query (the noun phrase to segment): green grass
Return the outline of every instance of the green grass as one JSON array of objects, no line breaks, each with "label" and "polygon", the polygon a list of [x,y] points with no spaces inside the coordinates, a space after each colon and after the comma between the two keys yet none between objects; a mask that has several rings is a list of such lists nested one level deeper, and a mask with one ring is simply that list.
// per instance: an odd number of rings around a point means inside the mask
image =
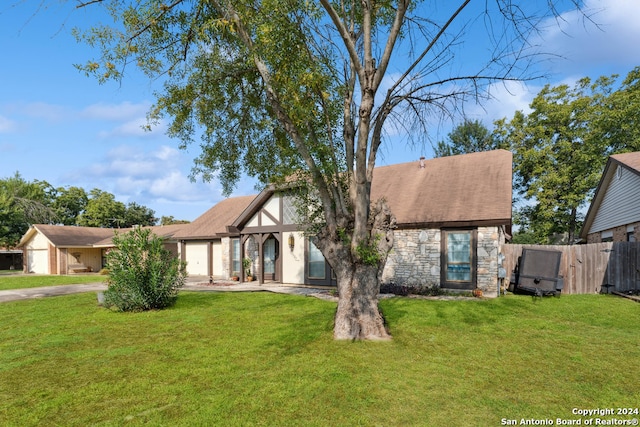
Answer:
[{"label": "green grass", "polygon": [[493,300],[441,301],[395,298],[380,302],[394,339],[384,343],[332,341],[332,321],[336,304],[312,298],[264,293],[183,293],[171,310],[129,314],[111,312],[97,306],[94,293],[0,304],[0,424],[14,426],[45,425],[83,426],[88,425],[244,426],[251,425],[312,426],[498,426],[502,419],[541,418],[581,418],[571,414],[572,408],[637,407],[640,400],[640,375],[635,364],[640,358],[640,305],[629,300],[603,295],[566,296],[533,301],[530,297],[510,296]]},{"label": "green grass", "polygon": [[0,275],[0,290],[19,289],[38,287],[64,285],[72,284],[91,283],[105,281],[108,276],[95,274],[91,275],[36,275],[15,273],[10,275]]}]

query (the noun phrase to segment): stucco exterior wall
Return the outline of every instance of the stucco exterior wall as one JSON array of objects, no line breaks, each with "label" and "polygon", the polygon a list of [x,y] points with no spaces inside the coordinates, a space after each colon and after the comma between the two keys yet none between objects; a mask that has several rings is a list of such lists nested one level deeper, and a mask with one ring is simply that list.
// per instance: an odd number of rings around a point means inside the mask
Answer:
[{"label": "stucco exterior wall", "polygon": [[25,249],[43,250],[47,250],[49,246],[49,241],[44,235],[37,231],[32,238],[25,244]]},{"label": "stucco exterior wall", "polygon": [[[283,272],[282,282],[284,283],[303,284],[305,279],[304,274],[305,266],[304,264],[305,260],[304,256],[305,242],[304,235],[299,232],[283,232],[283,243],[281,249]],[[293,250],[290,249],[288,245],[288,240],[290,235],[294,235],[295,243]]]}]

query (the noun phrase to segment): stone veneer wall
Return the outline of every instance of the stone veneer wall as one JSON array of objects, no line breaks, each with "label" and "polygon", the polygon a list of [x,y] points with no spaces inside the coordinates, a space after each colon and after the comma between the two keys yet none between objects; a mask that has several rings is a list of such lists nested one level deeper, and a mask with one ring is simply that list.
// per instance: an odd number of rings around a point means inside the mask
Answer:
[{"label": "stone veneer wall", "polygon": [[[412,230],[395,230],[394,235],[394,246],[388,257],[382,276],[382,283],[392,283],[409,286],[429,286],[440,283],[440,259],[441,231],[437,229],[416,229]],[[486,296],[498,296],[498,254],[500,245],[504,242],[504,233],[500,232],[498,227],[478,227],[477,246],[477,285]]]},{"label": "stone veneer wall", "polygon": [[222,267],[222,272],[221,276],[228,280],[231,276],[231,272],[229,271],[230,267],[230,243],[231,239],[228,237],[222,237],[221,240],[221,245]]}]

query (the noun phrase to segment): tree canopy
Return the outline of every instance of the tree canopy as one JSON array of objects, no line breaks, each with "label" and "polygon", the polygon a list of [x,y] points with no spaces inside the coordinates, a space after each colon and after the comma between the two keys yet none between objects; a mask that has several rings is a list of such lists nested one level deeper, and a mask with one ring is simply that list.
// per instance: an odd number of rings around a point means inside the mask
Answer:
[{"label": "tree canopy", "polygon": [[529,235],[529,239],[539,243],[548,243],[552,235],[567,234],[566,242],[573,243],[580,228],[584,209],[589,202],[598,183],[608,156],[615,153],[640,150],[640,119],[637,112],[640,100],[639,82],[640,68],[636,68],[615,88],[619,81],[617,75],[601,77],[594,81],[588,78],[581,79],[572,87],[565,84],[553,87],[546,85],[530,104],[531,112],[526,114],[519,110],[511,120],[503,119],[496,122],[496,136],[505,144],[510,146],[514,154],[514,187],[526,204],[515,218]]},{"label": "tree canopy", "polygon": [[17,171],[14,176],[0,180],[0,246],[9,247],[14,247],[32,223],[49,223],[54,220],[56,214],[51,205],[51,186],[45,181],[27,182]]},{"label": "tree canopy", "polygon": [[[122,78],[134,65],[164,84],[150,113],[151,121],[169,118],[169,135],[180,139],[183,147],[198,141],[203,150],[195,163],[195,172],[210,178],[215,176],[229,193],[242,174],[253,175],[266,185],[298,178],[301,186],[308,185],[317,202],[320,222],[314,229],[317,245],[336,273],[340,295],[333,336],[346,339],[383,339],[389,337],[377,308],[378,278],[393,243],[394,218],[384,200],[370,201],[370,189],[377,155],[391,127],[405,129],[412,137],[421,138],[429,131],[429,117],[438,114],[454,115],[465,101],[482,98],[487,85],[497,81],[532,77],[527,66],[533,58],[528,42],[541,18],[538,11],[551,15],[557,10],[552,0],[539,9],[529,1],[498,0],[477,5],[468,0],[458,2],[366,1],[241,0],[143,1],[99,0],[85,2],[84,7],[104,5],[117,24],[77,32],[79,38],[99,48],[102,56],[79,67],[102,81]],[[454,64],[462,55],[463,42],[481,37],[486,42],[487,60],[477,66]],[[578,0],[561,3],[578,6]]]},{"label": "tree canopy", "polygon": [[155,225],[158,221],[153,210],[133,202],[126,205],[116,200],[113,194],[94,188],[89,194],[82,188],[73,186],[56,188],[45,181],[27,181],[17,172],[11,177],[0,179],[0,246],[14,247],[32,224],[54,224],[87,226],[113,228],[123,228],[138,225]]},{"label": "tree canopy", "polygon": [[477,152],[493,150],[498,148],[502,148],[492,133],[481,121],[465,119],[462,123],[455,127],[448,135],[448,141],[439,141],[436,147],[434,147],[434,157],[442,157]]}]

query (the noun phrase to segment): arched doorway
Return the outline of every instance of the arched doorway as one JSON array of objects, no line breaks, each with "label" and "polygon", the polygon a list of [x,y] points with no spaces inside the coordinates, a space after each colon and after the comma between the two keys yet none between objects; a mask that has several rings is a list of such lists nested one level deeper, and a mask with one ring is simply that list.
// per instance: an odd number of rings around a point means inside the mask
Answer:
[{"label": "arched doorway", "polygon": [[263,242],[262,253],[262,266],[263,274],[262,276],[264,281],[279,281],[280,279],[279,265],[280,245],[278,240],[270,233]]}]

